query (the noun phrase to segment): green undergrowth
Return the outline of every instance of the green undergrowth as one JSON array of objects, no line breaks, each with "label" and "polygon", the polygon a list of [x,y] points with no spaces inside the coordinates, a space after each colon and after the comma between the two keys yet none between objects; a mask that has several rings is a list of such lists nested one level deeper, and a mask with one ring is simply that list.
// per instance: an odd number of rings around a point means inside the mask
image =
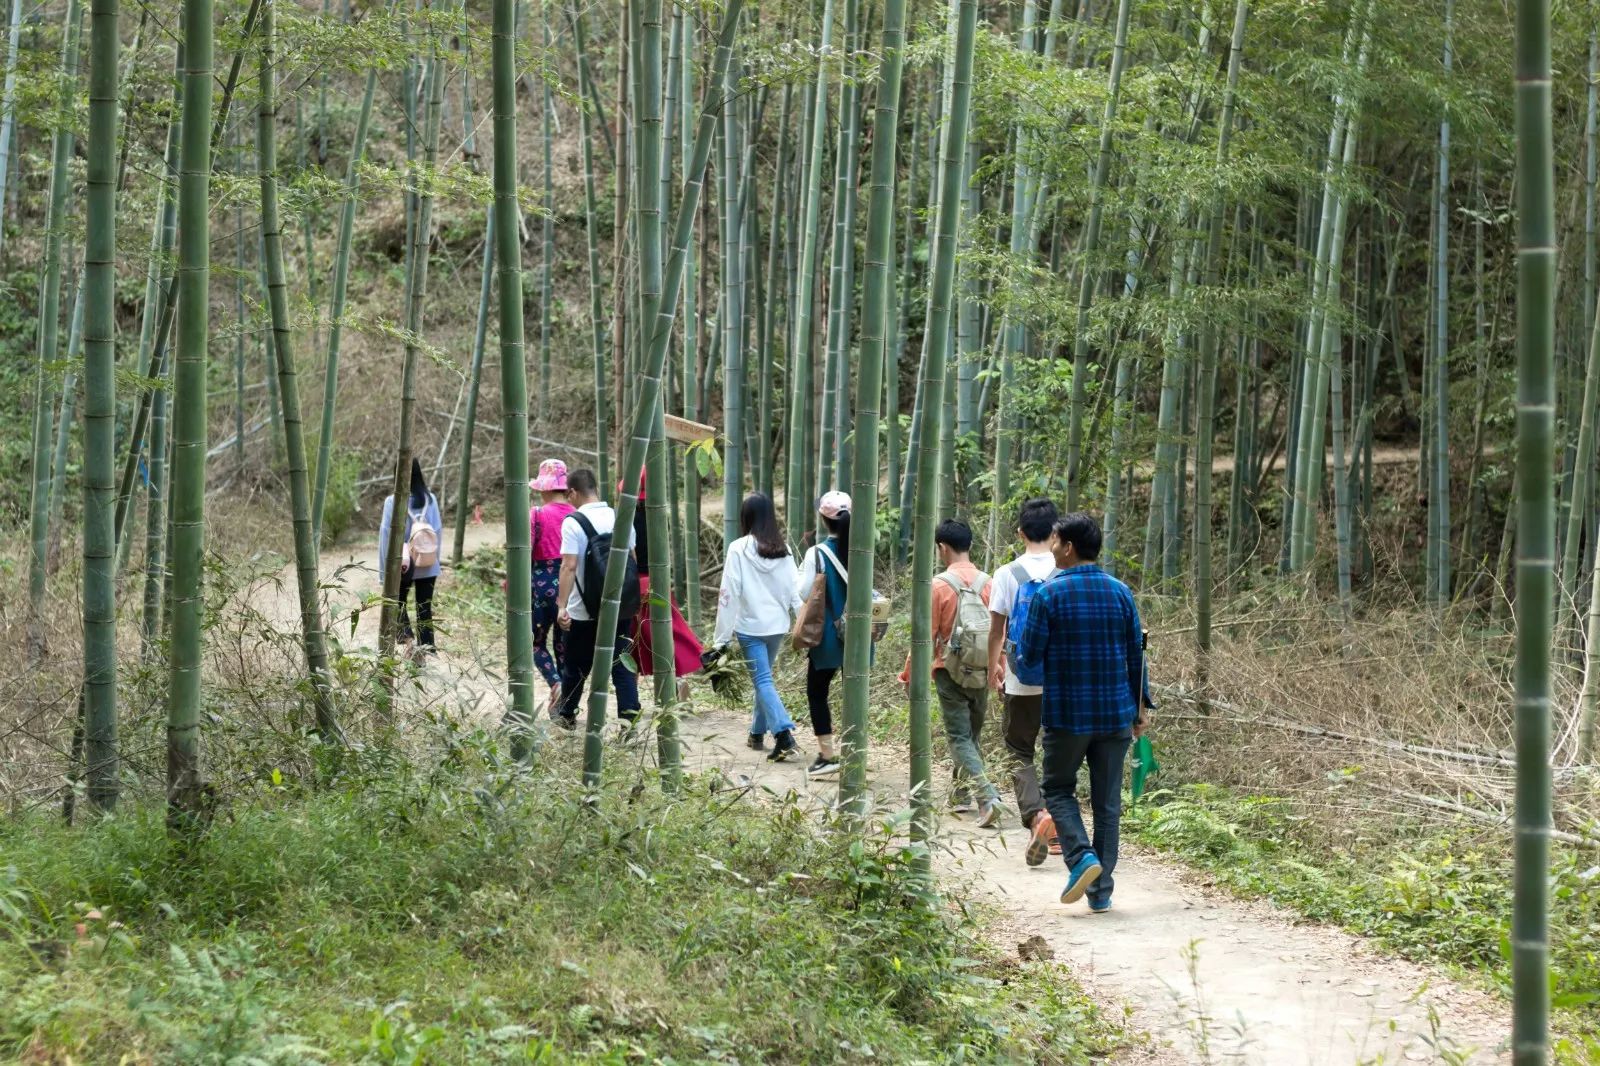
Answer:
[{"label": "green undergrowth", "polygon": [[[1303,818],[1288,799],[1234,792],[1213,785],[1191,784],[1156,792],[1124,814],[1125,832],[1207,871],[1218,884],[1243,895],[1266,898],[1315,920],[1339,925],[1409,958],[1458,965],[1509,993],[1509,924],[1511,913],[1511,852],[1506,834],[1486,838],[1478,827],[1456,833],[1444,828],[1409,827],[1349,849],[1319,848],[1305,838]],[[1600,1061],[1600,977],[1600,851],[1556,845],[1552,853],[1550,929],[1553,1002],[1583,1050],[1569,1042],[1570,1061]]]},{"label": "green undergrowth", "polygon": [[1087,1062],[1118,1039],[1057,966],[1002,958],[984,945],[961,902],[920,897],[890,825],[858,837],[820,827],[807,815],[707,775],[670,800],[625,758],[586,804],[568,754],[553,752],[544,770],[524,774],[505,764],[495,738],[436,721],[429,755],[402,758],[377,746],[345,762],[335,783],[314,789],[274,772],[215,811],[203,835],[185,842],[168,836],[158,808],[130,806],[102,824],[71,830],[42,815],[0,824],[0,1060],[37,1062],[328,1063],[645,1062]]}]

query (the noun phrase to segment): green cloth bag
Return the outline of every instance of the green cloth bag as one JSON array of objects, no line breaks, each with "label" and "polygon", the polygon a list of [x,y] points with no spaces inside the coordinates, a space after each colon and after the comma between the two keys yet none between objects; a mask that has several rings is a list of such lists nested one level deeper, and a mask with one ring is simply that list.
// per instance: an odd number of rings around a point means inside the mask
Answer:
[{"label": "green cloth bag", "polygon": [[1160,771],[1160,765],[1155,758],[1153,744],[1147,734],[1138,738],[1134,744],[1131,792],[1133,801],[1137,802],[1145,792],[1149,781]]}]

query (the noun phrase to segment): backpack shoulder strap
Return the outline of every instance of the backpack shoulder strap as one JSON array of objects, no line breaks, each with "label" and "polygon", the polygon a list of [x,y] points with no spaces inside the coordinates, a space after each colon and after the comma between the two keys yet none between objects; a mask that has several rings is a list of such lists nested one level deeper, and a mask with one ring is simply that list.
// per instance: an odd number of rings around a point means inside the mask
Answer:
[{"label": "backpack shoulder strap", "polygon": [[957,593],[969,587],[961,583],[949,569],[935,576],[935,580],[941,581],[950,587],[952,591]]},{"label": "backpack shoulder strap", "polygon": [[971,585],[972,590],[980,595],[989,584],[991,579],[989,574],[979,571],[975,579]]},{"label": "backpack shoulder strap", "polygon": [[1032,576],[1020,560],[1008,565],[1010,570],[1019,587],[1027,584],[1034,580]]},{"label": "backpack shoulder strap", "polygon": [[575,510],[566,517],[574,519],[585,533],[587,538],[592,540],[598,535],[594,526],[587,516],[583,515],[580,510]]},{"label": "backpack shoulder strap", "polygon": [[839,574],[847,587],[849,583],[848,572],[831,549],[824,543],[818,543],[819,557],[825,556]]}]

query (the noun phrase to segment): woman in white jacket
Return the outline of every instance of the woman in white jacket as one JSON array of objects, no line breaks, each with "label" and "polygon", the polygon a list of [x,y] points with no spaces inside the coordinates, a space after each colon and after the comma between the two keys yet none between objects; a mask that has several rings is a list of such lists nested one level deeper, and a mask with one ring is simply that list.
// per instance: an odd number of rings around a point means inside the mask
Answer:
[{"label": "woman in white jacket", "polygon": [[723,565],[713,645],[721,649],[737,639],[753,678],[755,701],[748,745],[762,751],[766,732],[775,735],[769,761],[787,761],[798,752],[791,721],[773,679],[773,665],[792,624],[793,614],[803,605],[796,592],[797,570],[779,525],[771,497],[755,492],[744,499],[740,513],[741,537],[729,544]]}]

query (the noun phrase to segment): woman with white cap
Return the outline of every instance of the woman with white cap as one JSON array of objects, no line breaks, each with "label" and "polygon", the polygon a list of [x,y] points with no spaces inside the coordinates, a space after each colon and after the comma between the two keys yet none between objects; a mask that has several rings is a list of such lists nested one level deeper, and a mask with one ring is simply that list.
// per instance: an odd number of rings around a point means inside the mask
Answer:
[{"label": "woman with white cap", "polygon": [[[561,679],[560,666],[565,650],[565,631],[556,626],[560,606],[558,600],[562,521],[575,510],[567,498],[568,487],[566,463],[558,459],[546,459],[540,463],[538,475],[529,482],[529,489],[540,494],[541,502],[530,509],[530,540],[532,548],[532,623],[535,664],[551,691],[549,706],[552,715],[560,702]],[[554,655],[545,647],[553,629]]]},{"label": "woman with white cap", "polygon": [[849,494],[836,490],[823,494],[817,505],[828,537],[808,550],[799,567],[797,593],[802,598],[810,594],[817,575],[824,574],[825,608],[820,644],[809,650],[806,687],[808,710],[820,753],[807,771],[812,778],[835,776],[840,770],[839,756],[835,741],[830,702],[831,684],[843,665],[844,649],[839,622],[844,612],[848,582],[845,560],[848,556],[852,502]]}]

